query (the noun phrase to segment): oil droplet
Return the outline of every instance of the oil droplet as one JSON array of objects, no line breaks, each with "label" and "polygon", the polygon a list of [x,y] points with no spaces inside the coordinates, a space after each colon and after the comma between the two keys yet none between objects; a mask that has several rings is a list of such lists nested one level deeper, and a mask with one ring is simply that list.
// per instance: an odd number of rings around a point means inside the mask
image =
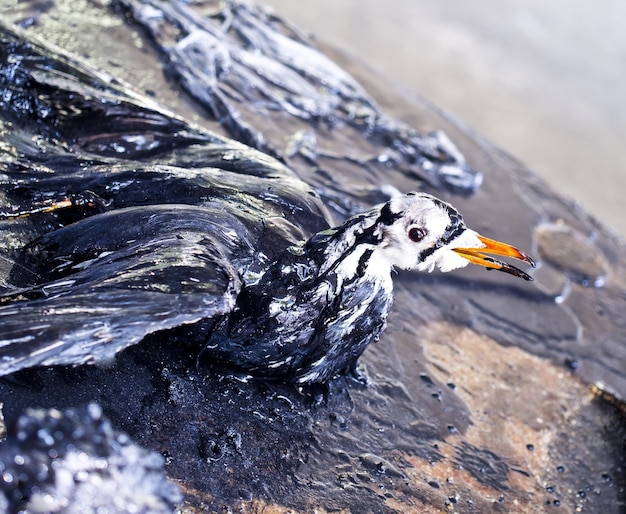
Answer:
[{"label": "oil droplet", "polygon": [[435,385],[433,381],[428,375],[422,373],[419,375],[421,380],[427,384],[433,386]]},{"label": "oil droplet", "polygon": [[559,467],[558,465],[556,469],[558,473],[563,473],[565,471],[565,467],[561,465]]},{"label": "oil droplet", "polygon": [[428,485],[435,489],[439,489],[440,487],[439,483],[433,480],[428,482]]},{"label": "oil droplet", "polygon": [[445,502],[447,508],[448,507],[450,509],[454,508],[453,506],[459,501],[458,499],[458,495],[456,496],[448,496],[448,498]]},{"label": "oil droplet", "polygon": [[533,444],[527,444],[526,447],[528,451],[534,451],[534,449],[535,449]]}]

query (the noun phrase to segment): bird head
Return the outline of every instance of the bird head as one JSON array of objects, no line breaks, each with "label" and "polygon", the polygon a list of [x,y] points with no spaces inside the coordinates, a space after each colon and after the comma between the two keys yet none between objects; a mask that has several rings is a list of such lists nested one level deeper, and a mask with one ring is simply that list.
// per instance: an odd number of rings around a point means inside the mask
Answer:
[{"label": "bird head", "polygon": [[532,258],[510,245],[487,238],[466,227],[460,213],[451,205],[425,193],[410,193],[392,199],[382,206],[376,229],[379,242],[378,247],[386,259],[392,266],[409,270],[414,269],[431,272],[435,269],[445,272],[465,266],[471,263],[502,271],[527,280],[533,279],[523,271],[490,255],[509,257],[523,261],[534,267],[535,263]]}]

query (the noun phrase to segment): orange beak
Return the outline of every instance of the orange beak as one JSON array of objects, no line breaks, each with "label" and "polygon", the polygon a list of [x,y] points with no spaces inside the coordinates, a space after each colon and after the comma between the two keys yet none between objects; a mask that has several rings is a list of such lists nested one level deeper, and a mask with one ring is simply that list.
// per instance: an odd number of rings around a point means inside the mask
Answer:
[{"label": "orange beak", "polygon": [[505,262],[493,258],[487,255],[488,254],[513,258],[524,261],[534,268],[536,265],[535,261],[529,256],[513,246],[487,238],[477,234],[478,239],[486,246],[479,248],[454,248],[453,250],[461,256],[474,264],[486,267],[488,269],[495,269],[527,280],[532,281],[532,277],[523,271]]}]

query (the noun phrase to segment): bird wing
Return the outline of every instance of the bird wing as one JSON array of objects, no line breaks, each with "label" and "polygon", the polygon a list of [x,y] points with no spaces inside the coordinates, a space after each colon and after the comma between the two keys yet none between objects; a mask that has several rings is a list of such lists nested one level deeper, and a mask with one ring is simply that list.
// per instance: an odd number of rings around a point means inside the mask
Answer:
[{"label": "bird wing", "polygon": [[246,240],[250,235],[244,225],[234,216],[222,210],[178,205],[124,209],[89,218],[49,234],[36,244],[33,252],[42,262],[28,264],[45,279],[55,277],[29,290],[31,298],[7,303],[0,308],[0,376],[37,365],[78,364],[108,361],[119,351],[142,340],[148,334],[224,314],[232,309],[241,285],[240,273],[234,263],[245,263],[253,254]]}]

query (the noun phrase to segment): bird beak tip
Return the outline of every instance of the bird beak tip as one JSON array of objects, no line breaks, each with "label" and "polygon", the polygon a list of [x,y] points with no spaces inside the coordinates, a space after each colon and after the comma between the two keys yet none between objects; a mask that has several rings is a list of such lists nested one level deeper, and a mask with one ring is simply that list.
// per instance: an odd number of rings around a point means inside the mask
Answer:
[{"label": "bird beak tip", "polygon": [[494,269],[531,281],[535,280],[531,276],[516,267],[487,255],[486,254],[509,257],[525,262],[533,268],[537,265],[534,259],[514,246],[491,239],[485,237],[477,234],[478,238],[484,246],[479,248],[456,248],[454,251],[474,264],[480,265],[489,269]]}]

